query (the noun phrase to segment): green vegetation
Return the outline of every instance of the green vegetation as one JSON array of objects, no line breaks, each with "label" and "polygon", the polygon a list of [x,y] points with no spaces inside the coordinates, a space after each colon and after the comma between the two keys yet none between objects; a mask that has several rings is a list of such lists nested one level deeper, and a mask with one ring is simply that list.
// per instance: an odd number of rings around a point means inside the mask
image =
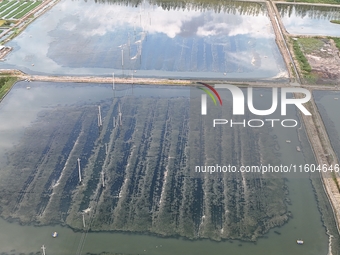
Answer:
[{"label": "green vegetation", "polygon": [[1,17],[3,17],[3,18],[7,16],[10,12],[14,10],[23,3],[21,2],[17,2],[16,4],[12,6],[2,13],[1,12]]},{"label": "green vegetation", "polygon": [[6,76],[0,76],[0,101],[6,93],[7,93],[17,80],[17,78],[16,77]]},{"label": "green vegetation", "polygon": [[8,20],[0,20],[0,26],[4,27],[8,27],[13,23],[15,22]]},{"label": "green vegetation", "polygon": [[306,54],[310,54],[314,51],[320,51],[320,47],[321,49],[324,43],[321,39],[317,37],[312,37],[314,38],[298,38],[298,40],[297,40],[299,44],[302,49],[302,51]]},{"label": "green vegetation", "polygon": [[311,72],[311,68],[310,64],[309,64],[307,59],[301,49],[298,41],[296,40],[294,40],[293,43],[294,54],[295,54],[297,60],[298,60],[300,68],[304,75],[310,74]]},{"label": "green vegetation", "polygon": [[32,4],[22,12],[19,13],[12,18],[16,19],[19,19],[23,17],[25,15],[32,10],[42,3],[41,1],[37,1]]},{"label": "green vegetation", "polygon": [[12,1],[8,2],[2,2],[0,5],[0,16],[7,19],[19,19],[42,3],[42,1]]},{"label": "green vegetation", "polygon": [[1,1],[0,7],[1,5],[0,9],[0,13],[4,11],[4,10],[16,2],[14,1],[3,1],[2,3]]},{"label": "green vegetation", "polygon": [[18,7],[15,11],[11,13],[11,17],[15,17],[17,15],[30,5],[31,5],[31,2],[26,2],[24,3]]},{"label": "green vegetation", "polygon": [[335,43],[337,48],[340,50],[340,38],[336,38],[334,37],[330,39],[334,39],[333,40]]},{"label": "green vegetation", "polygon": [[336,185],[339,192],[340,194],[340,187],[339,183],[337,179],[336,173],[334,172],[332,172],[332,178]]},{"label": "green vegetation", "polygon": [[331,20],[330,22],[332,23],[339,24],[340,24],[340,20]]},{"label": "green vegetation", "polygon": [[312,3],[316,3],[331,4],[340,4],[340,0],[287,0],[287,2],[299,2]]}]

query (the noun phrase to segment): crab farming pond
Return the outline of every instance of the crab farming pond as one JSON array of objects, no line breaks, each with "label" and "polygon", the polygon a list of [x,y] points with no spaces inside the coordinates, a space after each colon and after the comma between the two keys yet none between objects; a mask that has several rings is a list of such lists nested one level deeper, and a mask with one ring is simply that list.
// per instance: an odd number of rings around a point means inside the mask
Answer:
[{"label": "crab farming pond", "polygon": [[19,35],[6,45],[13,47],[13,51],[0,64],[0,68],[15,68],[31,74],[43,73],[48,74],[101,75],[112,75],[112,71],[118,76],[182,78],[257,79],[287,79],[287,72],[283,59],[275,42],[275,37],[264,3],[230,2],[223,5],[189,3],[185,5],[174,2],[139,2],[129,1],[125,2],[113,1],[62,1],[31,24]]},{"label": "crab farming pond", "polygon": [[340,122],[338,118],[334,118],[333,116],[336,116],[336,110],[340,105],[338,98],[340,97],[340,91],[314,91],[313,93],[317,107],[321,116],[327,132],[330,138],[331,143],[335,153],[336,153],[338,158],[340,157]]},{"label": "crab farming pond", "polygon": [[296,35],[310,35],[331,36],[340,37],[340,24],[332,23],[331,20],[340,20],[340,7],[313,6],[309,5],[302,5],[283,4],[279,3],[277,7],[282,19],[283,24],[289,33]]},{"label": "crab farming pond", "polygon": [[[31,82],[18,82],[0,104],[0,133],[0,210],[2,218],[0,222],[0,249],[3,254],[39,254],[43,243],[49,254],[150,254],[156,255],[191,254],[223,254],[227,251],[233,254],[285,254],[328,254],[329,245],[327,231],[334,236],[332,240],[332,251],[336,252],[339,245],[334,229],[335,223],[319,178],[297,173],[280,175],[266,178],[260,176],[233,178],[227,176],[194,178],[190,175],[188,149],[193,143],[191,139],[199,139],[205,150],[202,157],[208,159],[221,145],[226,159],[233,163],[241,160],[250,164],[260,162],[276,164],[300,164],[313,162],[313,156],[302,125],[292,129],[279,127],[262,129],[239,128],[220,130],[212,140],[208,129],[202,137],[196,134],[197,127],[190,126],[188,118],[193,116],[189,100],[190,92],[189,87],[116,85],[115,91],[109,85]],[[256,89],[254,95],[259,103],[268,101],[272,91],[266,89]],[[288,108],[287,117],[300,120],[294,108]],[[296,239],[304,239],[305,245],[296,245]],[[214,144],[208,141],[221,138],[222,142]],[[78,158],[82,179],[79,184]],[[231,100],[226,97],[225,104],[231,106]],[[59,235],[56,239],[51,236],[55,230]]]}]

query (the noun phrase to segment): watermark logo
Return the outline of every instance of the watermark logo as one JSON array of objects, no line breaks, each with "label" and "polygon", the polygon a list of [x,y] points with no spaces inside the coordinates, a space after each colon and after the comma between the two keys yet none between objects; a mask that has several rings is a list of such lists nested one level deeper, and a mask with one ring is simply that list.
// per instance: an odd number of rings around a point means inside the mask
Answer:
[{"label": "watermark logo", "polygon": [[[286,115],[286,111],[287,105],[291,104],[296,106],[304,115],[312,115],[303,105],[303,103],[307,103],[311,98],[311,94],[309,90],[302,88],[281,88],[281,115]],[[203,83],[199,83],[204,85],[214,92],[218,98],[222,107],[222,101],[216,89],[227,89],[231,92],[233,100],[233,115],[245,115],[245,98],[243,93],[241,89],[235,85],[223,84],[215,84],[214,87],[210,85]],[[261,110],[255,109],[253,102],[253,89],[249,86],[248,91],[247,103],[249,111],[255,115],[264,116],[274,113],[277,108],[278,104],[278,88],[272,88],[272,105],[269,109],[265,110]],[[207,109],[206,94],[202,94],[201,107],[201,111],[202,115],[207,115]],[[287,98],[287,93],[301,93],[305,94],[305,98]],[[212,99],[216,106],[216,100],[213,96],[211,92],[204,88],[199,88],[206,92]]]},{"label": "watermark logo", "polygon": [[214,96],[211,92],[213,92],[219,101],[219,102],[222,107],[222,101],[220,96],[216,89],[210,85],[202,82],[197,82],[200,84],[204,86],[205,87],[199,87],[197,88],[202,90],[207,94],[202,94],[201,97],[201,113],[202,115],[206,115],[207,113],[207,96],[208,94],[216,106],[217,104],[216,100]]},{"label": "watermark logo", "polygon": [[[231,92],[232,98],[232,111],[233,115],[245,115],[245,97],[243,92],[238,86],[227,84],[216,84],[213,86],[200,82],[200,83],[206,87],[198,87],[206,93],[201,95],[201,115],[207,115],[207,95],[209,95],[213,101],[215,105],[217,104],[214,95],[210,92],[213,92],[218,99],[222,107],[222,101],[220,96],[216,89],[227,89]],[[310,116],[311,114],[305,107],[303,104],[308,102],[311,98],[311,94],[309,90],[303,88],[291,87],[283,87],[281,90],[280,102],[281,110],[281,116],[287,116],[287,105],[294,105],[305,115]],[[255,115],[260,116],[267,116],[272,114],[277,110],[279,98],[278,88],[272,88],[272,104],[270,108],[265,110],[259,110],[254,107],[253,96],[253,87],[247,87],[247,105],[250,112]],[[264,119],[268,121],[274,126],[274,121],[280,121],[283,126],[295,127],[298,121],[290,119],[284,120],[282,121],[278,119]],[[264,121],[259,119],[253,119],[248,121],[250,127],[260,127],[263,125]],[[230,123],[232,126],[233,121],[224,119],[214,119],[213,126]],[[306,96],[302,98],[287,98],[288,93],[301,93]],[[246,127],[246,119],[242,122],[236,124],[242,124]],[[287,125],[283,123],[289,122],[294,122],[294,125]],[[254,124],[256,121],[257,125]]]}]

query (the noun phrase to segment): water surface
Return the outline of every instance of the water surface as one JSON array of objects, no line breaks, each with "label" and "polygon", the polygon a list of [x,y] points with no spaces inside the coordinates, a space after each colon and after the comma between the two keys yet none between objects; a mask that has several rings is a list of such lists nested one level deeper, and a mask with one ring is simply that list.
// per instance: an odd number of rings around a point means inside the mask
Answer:
[{"label": "water surface", "polygon": [[[67,227],[53,226],[36,227],[32,226],[22,226],[16,223],[9,223],[0,219],[1,230],[0,235],[0,243],[1,251],[8,252],[13,249],[17,253],[38,252],[42,244],[46,245],[48,253],[57,254],[76,254],[82,238],[86,237],[83,248],[83,255],[87,252],[98,253],[105,251],[128,254],[152,254],[156,255],[191,254],[210,254],[213,250],[214,254],[224,254],[228,251],[233,254],[261,254],[265,253],[278,255],[295,254],[305,254],[326,255],[328,250],[328,239],[325,229],[322,224],[312,187],[308,178],[292,178],[287,182],[291,204],[287,206],[294,216],[283,226],[272,230],[262,238],[255,243],[235,241],[214,242],[209,240],[191,241],[174,238],[162,238],[140,234],[104,233],[89,233],[85,236],[80,232],[76,233]],[[13,89],[0,105],[0,119],[8,119],[8,122],[0,122],[1,133],[14,139],[4,139],[3,134],[0,144],[0,154],[4,156],[4,151],[13,150],[20,140],[24,131],[34,122],[41,111],[61,106],[89,104],[95,107],[102,100],[113,98],[111,85],[102,85],[84,84],[80,85],[70,84],[30,83],[30,91],[26,87],[28,83],[20,82]],[[300,164],[305,162],[304,156],[293,149],[299,140],[296,129],[281,129],[273,130],[277,134],[280,147],[280,151],[283,164]],[[189,96],[189,88],[155,87],[150,88],[141,86],[133,89],[120,90],[120,96],[132,95],[137,96]],[[304,239],[305,243],[302,247],[295,243],[298,238]],[[59,237],[54,239],[50,236],[53,231],[59,232]],[[0,158],[1,164],[6,164],[5,156]],[[287,139],[292,140],[293,144],[285,143]]]},{"label": "water surface", "polygon": [[134,76],[192,78],[240,78],[244,79],[275,78],[287,77],[287,72],[281,55],[275,42],[275,38],[270,21],[266,13],[265,5],[252,3],[230,4],[217,10],[210,9],[189,4],[180,8],[169,3],[162,6],[145,2],[134,5],[110,2],[106,3],[96,3],[92,1],[69,1],[63,0],[53,8],[35,21],[22,33],[8,44],[14,49],[7,57],[6,61],[0,64],[1,68],[17,68],[29,73],[111,75],[113,71],[118,76]]},{"label": "water surface", "polygon": [[277,7],[282,18],[283,23],[287,31],[292,34],[297,35],[301,34],[304,35],[312,35],[335,36],[340,36],[340,25],[338,24],[331,23],[330,20],[340,20],[340,7],[324,7],[320,6],[300,5],[281,4],[277,4]]}]

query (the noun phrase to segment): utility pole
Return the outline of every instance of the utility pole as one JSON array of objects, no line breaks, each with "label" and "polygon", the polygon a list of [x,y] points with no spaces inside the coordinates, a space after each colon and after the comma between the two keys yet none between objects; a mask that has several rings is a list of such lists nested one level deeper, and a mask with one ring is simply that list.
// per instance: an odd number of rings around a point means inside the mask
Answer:
[{"label": "utility pole", "polygon": [[101,174],[102,182],[102,186],[104,189],[105,185],[105,182],[104,173],[102,170]]},{"label": "utility pole", "polygon": [[121,51],[122,59],[122,71],[124,77],[124,50],[122,47]]},{"label": "utility pole", "polygon": [[85,214],[83,211],[82,216],[83,226],[85,230],[86,225],[85,224]]},{"label": "utility pole", "polygon": [[102,122],[101,109],[99,104],[98,109],[98,127],[101,127],[102,126]]},{"label": "utility pole", "polygon": [[118,104],[119,108],[119,113],[118,111],[119,117],[119,125],[122,126],[122,114],[120,108],[120,103]]},{"label": "utility pole", "polygon": [[77,159],[78,163],[78,169],[79,183],[81,183],[82,179],[81,174],[80,159],[80,158]]},{"label": "utility pole", "polygon": [[41,248],[42,249],[43,255],[47,255],[46,254],[45,252],[46,248],[43,244]]}]

